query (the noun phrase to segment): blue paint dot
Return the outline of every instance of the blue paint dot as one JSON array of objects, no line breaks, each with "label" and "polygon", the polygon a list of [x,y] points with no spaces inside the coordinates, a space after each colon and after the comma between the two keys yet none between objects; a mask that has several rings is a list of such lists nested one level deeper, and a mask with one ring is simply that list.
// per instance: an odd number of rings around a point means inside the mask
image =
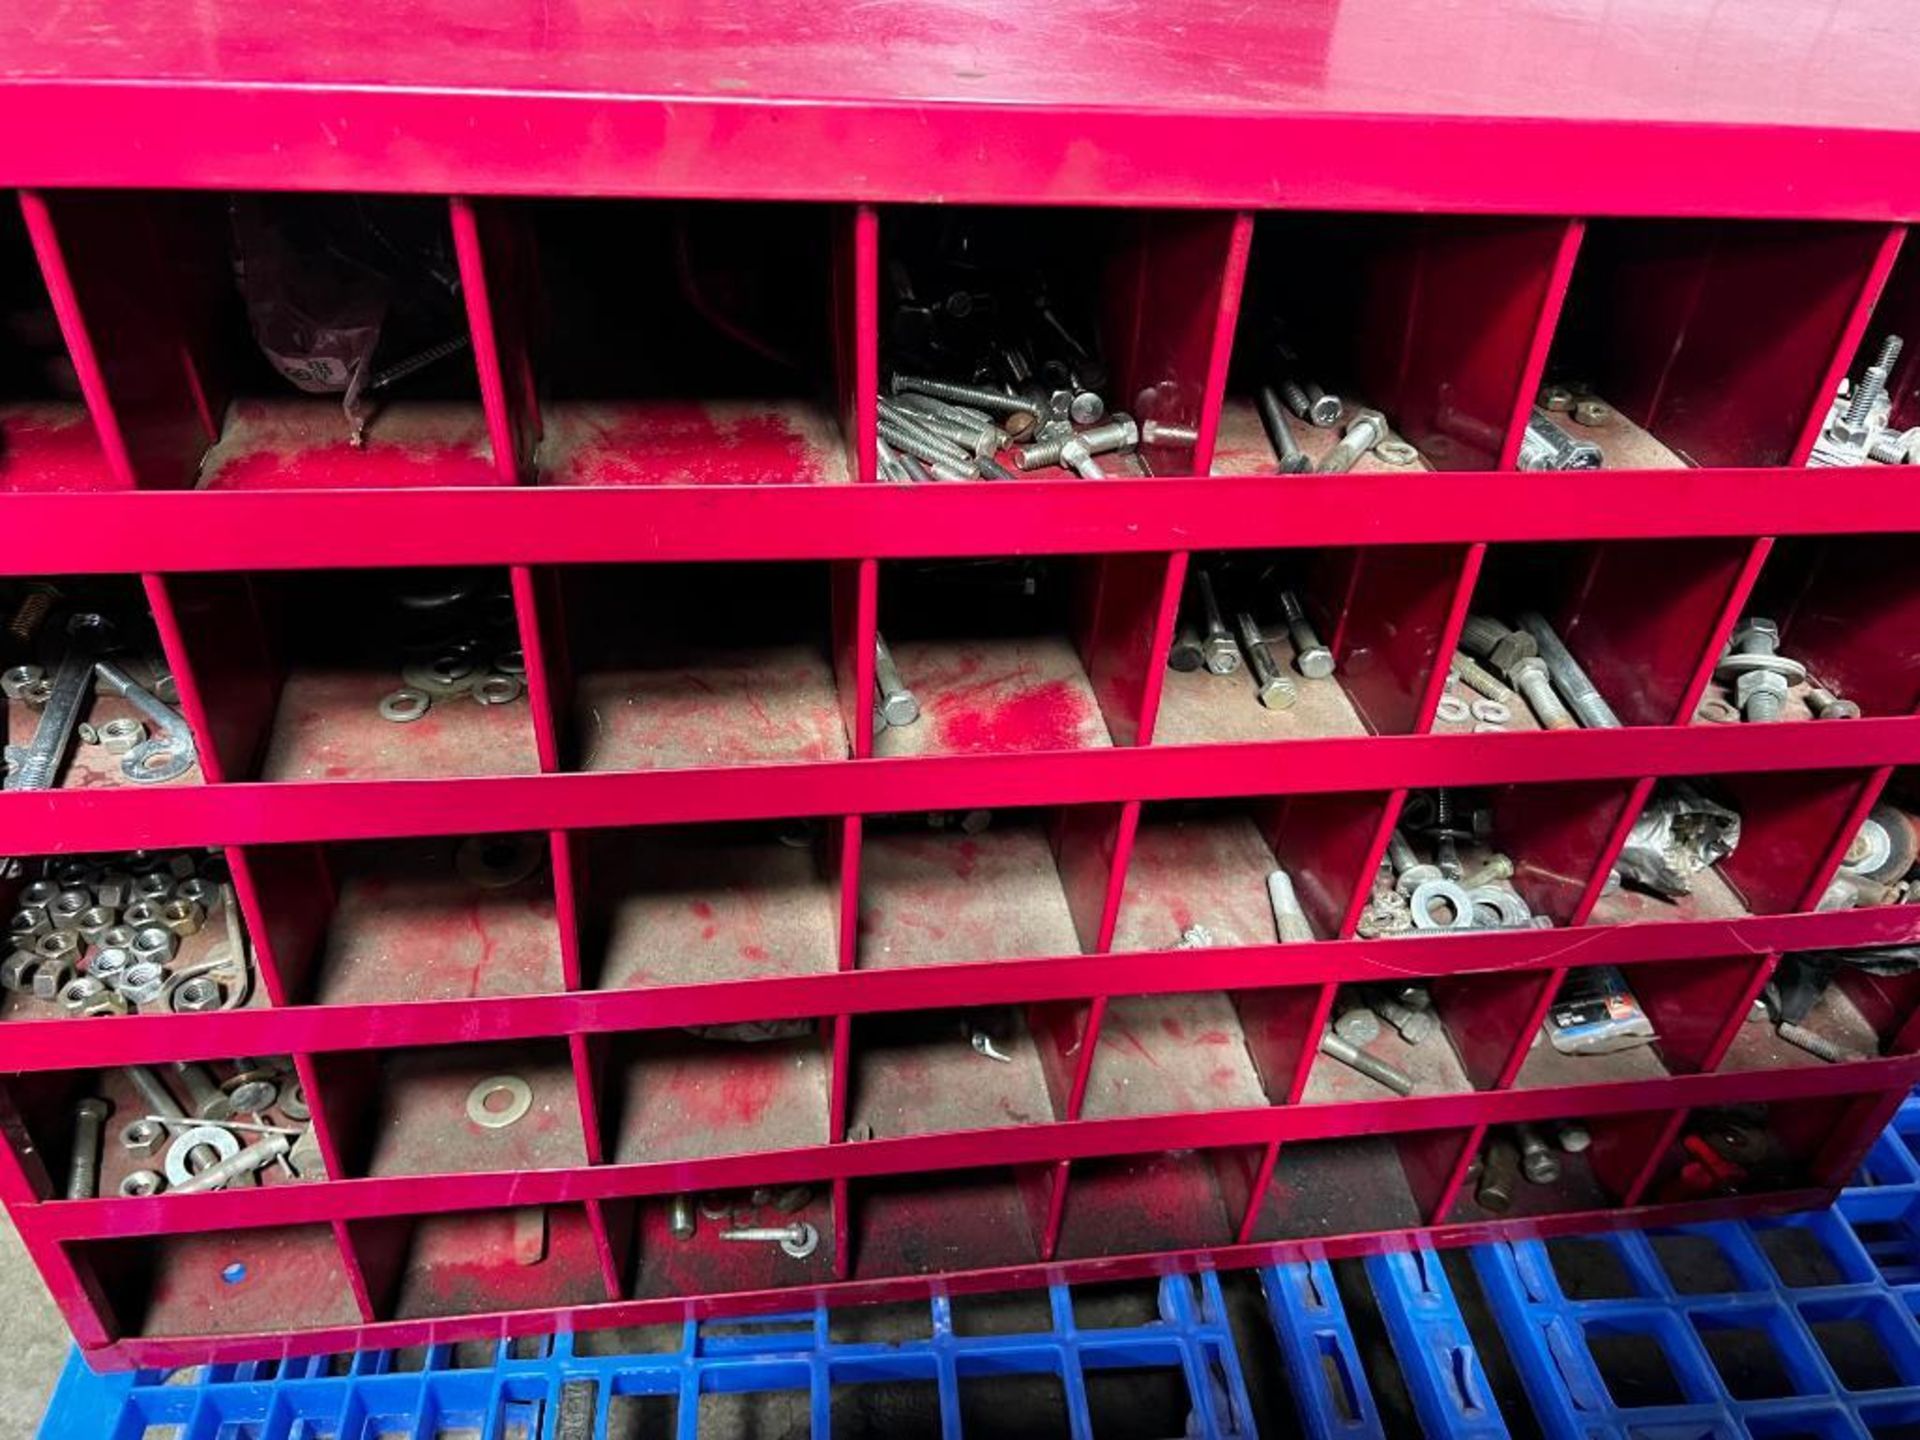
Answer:
[{"label": "blue paint dot", "polygon": [[247,1276],[247,1268],[245,1264],[240,1262],[233,1262],[224,1267],[221,1273],[221,1277],[226,1284],[233,1285],[241,1283]]}]

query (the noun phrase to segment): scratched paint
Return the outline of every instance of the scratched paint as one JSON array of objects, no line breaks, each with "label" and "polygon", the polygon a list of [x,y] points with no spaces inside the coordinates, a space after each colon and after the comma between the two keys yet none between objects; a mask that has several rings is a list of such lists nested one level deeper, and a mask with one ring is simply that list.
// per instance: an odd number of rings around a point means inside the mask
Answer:
[{"label": "scratched paint", "polygon": [[544,439],[538,456],[541,483],[569,485],[693,485],[842,484],[852,480],[848,448],[836,420],[824,409],[801,401],[690,401],[662,399],[596,403],[564,402],[543,407]]},{"label": "scratched paint", "polygon": [[339,400],[322,397],[278,397],[237,399],[227,410],[220,439],[202,459],[199,484],[206,489],[398,488],[503,484],[504,477],[493,464],[484,414],[478,402],[405,401],[383,406],[366,429],[364,446],[354,447]]},{"label": "scratched paint", "polygon": [[882,729],[875,737],[875,753],[883,755],[999,753],[1101,747],[1112,743],[1087,673],[1070,643],[1059,635],[952,641],[888,640],[903,680],[919,701],[921,716],[917,724]]},{"label": "scratched paint", "polygon": [[1037,817],[1028,812],[1001,812],[986,831],[970,836],[956,829],[921,831],[910,827],[869,829],[863,851],[859,927],[859,963],[862,968],[948,963],[997,958],[1077,954],[1080,948],[1050,847]]},{"label": "scratched paint", "polygon": [[93,426],[84,405],[75,401],[0,403],[0,492],[65,491],[115,488],[115,480],[108,469]]}]

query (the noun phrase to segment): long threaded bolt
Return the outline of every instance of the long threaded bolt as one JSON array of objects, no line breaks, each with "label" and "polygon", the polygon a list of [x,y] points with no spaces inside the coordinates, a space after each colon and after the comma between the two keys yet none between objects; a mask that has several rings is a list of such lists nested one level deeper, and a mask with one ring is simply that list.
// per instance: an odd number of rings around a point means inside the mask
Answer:
[{"label": "long threaded bolt", "polygon": [[1334,659],[1329,649],[1321,641],[1296,594],[1290,590],[1282,590],[1278,598],[1295,652],[1295,664],[1302,674],[1310,678],[1326,678],[1334,672]]},{"label": "long threaded bolt", "polygon": [[877,424],[878,435],[895,448],[932,464],[938,463],[956,467],[970,467],[972,457],[958,445],[915,427],[910,428],[882,417]]},{"label": "long threaded bolt", "polygon": [[1274,914],[1279,941],[1283,943],[1308,943],[1315,939],[1314,933],[1296,894],[1291,876],[1283,869],[1274,869],[1268,876],[1267,885]]},{"label": "long threaded bolt", "polygon": [[1170,649],[1168,663],[1170,668],[1185,673],[1199,670],[1204,663],[1199,632],[1190,622],[1182,621],[1178,627]]},{"label": "long threaded bolt", "polygon": [[1023,471],[1062,463],[1066,448],[1077,440],[1091,456],[1134,449],[1140,441],[1140,430],[1132,418],[1123,414],[1113,417],[1105,423],[1082,430],[1074,435],[1022,445],[1014,450],[1015,465]]},{"label": "long threaded bolt", "polygon": [[9,639],[19,646],[28,644],[54,609],[59,597],[57,590],[45,584],[36,584],[22,599],[8,622],[6,632]]},{"label": "long threaded bolt", "polygon": [[913,477],[898,455],[882,440],[876,440],[876,458],[878,474],[882,480],[894,483],[910,483]]},{"label": "long threaded bolt", "polygon": [[1782,1040],[1828,1063],[1840,1063],[1857,1058],[1827,1038],[1791,1021],[1782,1021],[1776,1028],[1776,1032]]},{"label": "long threaded bolt", "polygon": [[875,681],[881,715],[889,726],[906,726],[917,722],[920,712],[916,697],[905,685],[889,648],[881,635],[875,632]]},{"label": "long threaded bolt", "polygon": [[65,1196],[69,1200],[94,1198],[98,1192],[100,1158],[104,1125],[111,1109],[106,1102],[97,1098],[84,1098],[75,1106],[73,1140]]},{"label": "long threaded bolt", "polygon": [[1387,1062],[1381,1060],[1329,1030],[1323,1033],[1319,1043],[1321,1052],[1403,1096],[1412,1094],[1416,1084],[1409,1075]]},{"label": "long threaded bolt", "polygon": [[1239,651],[1223,619],[1210,574],[1204,569],[1197,569],[1196,582],[1201,602],[1204,632],[1202,650],[1205,665],[1210,674],[1227,675],[1237,672],[1241,664]]},{"label": "long threaded bolt", "polygon": [[1561,1166],[1558,1158],[1539,1131],[1532,1125],[1523,1123],[1515,1126],[1522,1168],[1527,1180],[1536,1185],[1548,1185],[1558,1181],[1561,1174]]},{"label": "long threaded bolt", "polygon": [[[1278,472],[1285,474],[1306,473],[1312,469],[1311,462],[1300,447],[1287,417],[1287,407],[1272,387],[1262,387],[1257,396],[1258,409],[1270,442],[1278,457]],[[1305,419],[1306,398],[1303,391],[1300,397],[1302,405],[1301,418]]]},{"label": "long threaded bolt", "polygon": [[976,459],[986,458],[994,454],[999,433],[991,424],[979,426],[953,421],[942,416],[912,410],[881,400],[879,413],[892,423],[903,428],[919,430],[947,440],[963,449]]},{"label": "long threaded bolt", "polygon": [[1284,378],[1274,388],[1285,407],[1299,419],[1311,423],[1312,403],[1304,386],[1294,379]]},{"label": "long threaded bolt", "polygon": [[1496,618],[1484,615],[1469,615],[1464,624],[1460,641],[1460,648],[1484,660],[1497,671],[1508,672],[1519,660],[1539,654],[1534,638],[1524,631],[1511,630]]},{"label": "long threaded bolt", "polygon": [[1370,1008],[1384,1021],[1395,1029],[1408,1045],[1422,1044],[1431,1034],[1438,1021],[1431,1012],[1410,1007],[1392,996],[1384,993],[1377,993],[1369,999]]},{"label": "long threaded bolt", "polygon": [[1831,691],[1822,687],[1813,687],[1806,698],[1815,719],[1841,719],[1860,718],[1862,711],[1857,703],[1837,696]]},{"label": "long threaded bolt", "polygon": [[1347,473],[1388,434],[1384,417],[1373,411],[1361,411],[1348,424],[1339,443],[1327,452],[1316,468],[1317,473],[1328,474]]},{"label": "long threaded bolt", "polygon": [[1291,707],[1297,699],[1297,689],[1292,680],[1279,671],[1260,629],[1250,613],[1242,611],[1236,617],[1236,627],[1256,689],[1256,696],[1262,706],[1270,710],[1283,710]]},{"label": "long threaded bolt", "polygon": [[949,382],[933,378],[894,373],[890,379],[893,393],[914,392],[985,411],[990,414],[1008,416],[1027,415],[1031,420],[1033,412],[1029,401],[991,388]]},{"label": "long threaded bolt", "polygon": [[1510,679],[1523,696],[1542,727],[1551,730],[1568,730],[1579,728],[1578,722],[1562,703],[1554,689],[1545,662],[1536,657],[1519,661],[1510,672]]},{"label": "long threaded bolt", "polygon": [[1876,363],[1891,376],[1896,366],[1903,349],[1903,338],[1896,334],[1889,334],[1883,341]]},{"label": "long threaded bolt", "polygon": [[1471,657],[1462,652],[1456,652],[1452,664],[1453,673],[1470,689],[1488,699],[1507,706],[1511,710],[1517,710],[1523,702],[1517,694]]},{"label": "long threaded bolt", "polygon": [[683,1194],[672,1197],[669,1208],[669,1232],[676,1239],[685,1241],[692,1238],[696,1232],[696,1219],[693,1198]]},{"label": "long threaded bolt", "polygon": [[1546,619],[1540,613],[1528,611],[1520,614],[1518,618],[1522,627],[1533,639],[1555,687],[1565,698],[1568,707],[1587,728],[1620,728],[1622,723]]},{"label": "long threaded bolt", "polygon": [[187,1180],[171,1187],[171,1194],[194,1193],[221,1189],[238,1178],[261,1170],[290,1150],[292,1144],[286,1135],[273,1133],[253,1142],[227,1158],[195,1173]]}]

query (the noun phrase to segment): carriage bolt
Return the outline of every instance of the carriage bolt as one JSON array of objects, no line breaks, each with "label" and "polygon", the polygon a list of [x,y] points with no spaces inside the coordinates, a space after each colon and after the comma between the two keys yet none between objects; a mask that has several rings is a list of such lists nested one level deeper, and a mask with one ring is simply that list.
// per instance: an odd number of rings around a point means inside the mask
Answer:
[{"label": "carriage bolt", "polygon": [[1312,469],[1311,462],[1301,448],[1288,420],[1283,400],[1272,387],[1262,387],[1257,396],[1258,407],[1265,430],[1278,458],[1278,472],[1285,474],[1306,473]]},{"label": "carriage bolt", "polygon": [[1560,1162],[1536,1127],[1523,1123],[1515,1126],[1523,1170],[1528,1181],[1537,1185],[1547,1185],[1557,1182],[1561,1173]]},{"label": "carriage bolt", "polygon": [[95,671],[92,654],[76,640],[71,643],[55,674],[50,695],[38,718],[32,739],[26,747],[6,747],[6,776],[0,787],[10,791],[51,790],[72,743],[73,735],[92,690]]},{"label": "carriage bolt", "polygon": [[1331,1032],[1339,1038],[1355,1045],[1365,1046],[1378,1039],[1381,1033],[1379,1018],[1363,1004],[1346,1004],[1335,1017],[1331,1026]]},{"label": "carriage bolt", "polygon": [[171,1187],[174,1194],[203,1192],[220,1189],[242,1176],[255,1173],[290,1151],[291,1143],[285,1134],[268,1134],[246,1146],[227,1158],[194,1172],[189,1179]]},{"label": "carriage bolt", "polygon": [[1485,1142],[1480,1157],[1480,1176],[1476,1190],[1476,1200],[1482,1208],[1497,1214],[1504,1214],[1512,1207],[1519,1178],[1519,1153],[1513,1142],[1503,1135],[1494,1135]]},{"label": "carriage bolt", "polygon": [[894,394],[914,392],[1009,418],[1005,427],[1016,438],[1031,431],[1036,418],[1032,404],[1029,400],[985,387],[952,383],[932,378],[895,373],[891,378],[891,388]]},{"label": "carriage bolt", "polygon": [[1316,468],[1317,473],[1330,474],[1346,473],[1388,433],[1384,417],[1377,411],[1361,410],[1348,423],[1341,439],[1321,460]]},{"label": "carriage bolt", "polygon": [[1066,449],[1076,440],[1092,455],[1111,453],[1133,449],[1140,441],[1140,428],[1130,416],[1118,414],[1104,424],[1096,425],[1059,440],[1037,442],[1020,446],[1014,450],[1015,465],[1022,471],[1063,463]]},{"label": "carriage bolt", "polygon": [[1363,1074],[1396,1093],[1404,1096],[1412,1093],[1415,1087],[1413,1079],[1403,1071],[1359,1048],[1331,1031],[1322,1034],[1319,1047],[1321,1052]]},{"label": "carriage bolt", "polygon": [[670,1234],[676,1239],[684,1241],[692,1238],[696,1232],[696,1217],[692,1197],[683,1194],[673,1196],[669,1204],[668,1226]]},{"label": "carriage bolt", "polygon": [[1297,699],[1297,689],[1292,680],[1279,671],[1259,627],[1249,613],[1242,611],[1236,615],[1236,627],[1256,689],[1256,694],[1260,704],[1269,710],[1283,710],[1291,707]]},{"label": "carriage bolt", "polygon": [[86,1098],[77,1103],[74,1114],[73,1146],[69,1166],[65,1197],[70,1200],[95,1198],[98,1190],[100,1156],[104,1124],[110,1112],[106,1102],[97,1098]]},{"label": "carriage bolt", "polygon": [[233,1111],[232,1101],[213,1080],[204,1067],[190,1062],[178,1061],[171,1066],[189,1095],[189,1108],[192,1114],[204,1120],[223,1121],[231,1118]]},{"label": "carriage bolt", "polygon": [[1620,728],[1622,723],[1546,619],[1539,612],[1526,611],[1518,616],[1521,626],[1533,639],[1555,687],[1565,698],[1568,707],[1587,728]]},{"label": "carriage bolt", "polygon": [[1395,890],[1402,896],[1410,895],[1420,885],[1430,880],[1442,878],[1437,866],[1421,862],[1403,832],[1396,827],[1390,834],[1387,850],[1389,860],[1395,876]]},{"label": "carriage bolt", "polygon": [[1578,723],[1562,703],[1552,684],[1545,662],[1535,656],[1518,662],[1509,673],[1509,678],[1521,693],[1542,727],[1549,730],[1563,730],[1579,728]]},{"label": "carriage bolt", "polygon": [[1200,669],[1204,663],[1201,643],[1198,631],[1191,622],[1183,621],[1178,626],[1169,653],[1169,667],[1180,672],[1189,673]]},{"label": "carriage bolt", "polygon": [[889,726],[906,726],[917,722],[920,713],[916,698],[905,685],[883,636],[876,632],[875,643],[875,680],[881,715]]},{"label": "carriage bolt", "polygon": [[1283,943],[1312,942],[1315,938],[1310,924],[1298,899],[1291,876],[1284,869],[1274,869],[1268,876],[1267,885],[1271,904],[1274,911],[1278,940]]},{"label": "carriage bolt", "polygon": [[1190,448],[1197,446],[1199,435],[1197,428],[1149,419],[1141,424],[1141,443],[1149,445],[1166,445],[1171,447]]},{"label": "carriage bolt", "polygon": [[803,1258],[813,1253],[817,1247],[819,1238],[817,1229],[809,1222],[796,1222],[786,1227],[756,1227],[740,1228],[721,1232],[719,1239],[730,1241],[777,1243],[785,1253],[796,1259]]},{"label": "carriage bolt", "polygon": [[1278,598],[1295,652],[1295,666],[1308,678],[1325,678],[1334,672],[1334,660],[1330,651],[1321,641],[1295,593],[1290,590],[1282,590]]},{"label": "carriage bolt", "polygon": [[1104,479],[1107,473],[1077,436],[1066,441],[1061,450],[1060,463],[1072,470],[1084,479]]},{"label": "carriage bolt", "polygon": [[1514,664],[1539,653],[1534,637],[1523,630],[1510,630],[1495,618],[1483,615],[1470,615],[1465,622],[1460,639],[1460,648],[1484,660],[1495,670],[1503,673],[1510,672]]},{"label": "carriage bolt", "polygon": [[1826,1062],[1837,1063],[1859,1058],[1849,1053],[1829,1039],[1790,1021],[1783,1021],[1776,1026],[1776,1032],[1782,1040]]},{"label": "carriage bolt", "polygon": [[1831,691],[1821,687],[1815,687],[1808,693],[1807,702],[1816,719],[1842,719],[1859,718],[1862,713],[1857,703],[1838,697]]},{"label": "carriage bolt", "polygon": [[1398,1032],[1404,1042],[1410,1045],[1422,1044],[1430,1035],[1438,1021],[1429,1010],[1413,1008],[1385,992],[1373,994],[1368,1003],[1373,1012]]},{"label": "carriage bolt", "polygon": [[1517,711],[1523,703],[1519,696],[1471,657],[1457,650],[1453,659],[1452,670],[1462,683],[1485,698]]},{"label": "carriage bolt", "polygon": [[1241,664],[1239,651],[1222,618],[1210,574],[1202,568],[1196,570],[1195,575],[1202,606],[1202,617],[1205,633],[1202,643],[1203,660],[1207,670],[1214,675],[1228,675],[1236,672]]}]

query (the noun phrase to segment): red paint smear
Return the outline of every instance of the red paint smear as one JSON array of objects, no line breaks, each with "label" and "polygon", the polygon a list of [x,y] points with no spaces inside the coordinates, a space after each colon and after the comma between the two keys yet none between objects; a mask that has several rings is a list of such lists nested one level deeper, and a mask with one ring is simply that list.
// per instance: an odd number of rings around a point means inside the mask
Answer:
[{"label": "red paint smear", "polygon": [[712,905],[708,902],[696,900],[692,902],[690,908],[697,917],[704,919],[711,918],[714,913]]},{"label": "red paint smear", "polygon": [[754,961],[763,962],[769,959],[769,952],[762,946],[755,944],[743,946],[740,952],[744,958]]},{"label": "red paint smear", "polygon": [[[960,753],[1079,748],[1086,710],[1083,694],[1067,680],[1052,680],[1008,699],[1000,699],[992,689],[981,687],[953,691],[942,697],[935,718],[940,749]],[[969,691],[976,695],[985,690],[984,702],[969,706]]]},{"label": "red paint smear", "polygon": [[632,409],[591,409],[564,414],[556,428],[566,439],[554,449],[553,478],[561,483],[599,485],[674,484],[713,485],[819,483],[825,478],[821,458],[808,437],[784,414],[759,411],[719,418],[699,404],[658,403]]}]

